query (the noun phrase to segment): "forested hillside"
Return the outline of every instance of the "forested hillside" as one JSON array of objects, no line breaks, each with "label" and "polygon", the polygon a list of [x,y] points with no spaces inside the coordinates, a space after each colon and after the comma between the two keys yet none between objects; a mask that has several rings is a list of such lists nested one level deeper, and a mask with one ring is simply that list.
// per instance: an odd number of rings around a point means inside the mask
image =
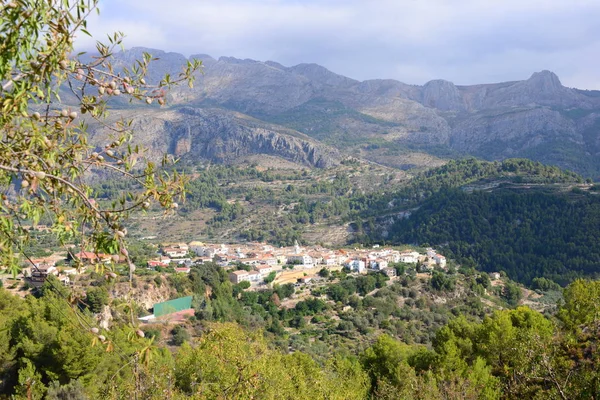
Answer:
[{"label": "forested hillside", "polygon": [[362,350],[349,352],[340,347],[317,360],[299,351],[282,351],[272,346],[271,336],[254,329],[248,330],[232,323],[208,322],[198,325],[193,338],[188,334],[190,321],[176,327],[170,350],[158,342],[158,331],[150,326],[139,332],[117,320],[111,329],[98,331],[90,314],[80,312],[68,304],[61,295],[51,290],[43,291],[42,297],[21,299],[0,288],[0,358],[0,398],[29,399],[120,399],[124,398],[167,399],[196,398],[200,399],[249,398],[274,399],[515,399],[530,398],[559,399],[590,399],[598,394],[598,323],[600,286],[598,282],[578,281],[566,289],[564,302],[557,314],[547,317],[526,307],[495,312],[479,321],[463,316],[453,319],[435,333],[432,347],[403,343],[383,334]]},{"label": "forested hillside", "polygon": [[447,190],[441,191],[422,204],[408,219],[398,221],[392,229],[395,240],[404,243],[425,243],[438,246],[460,262],[474,261],[484,271],[506,271],[510,277],[528,284],[533,278],[542,276],[564,284],[579,276],[595,277],[600,273],[600,197],[594,192],[584,192],[578,189],[568,193],[558,193],[534,189],[522,189],[466,192],[459,190]]},{"label": "forested hillside", "polygon": [[[500,162],[490,162],[470,158],[461,160],[452,160],[443,166],[412,175],[401,171],[352,159],[344,160],[341,165],[327,170],[262,168],[256,165],[223,166],[188,163],[178,166],[179,172],[184,172],[191,178],[186,188],[186,200],[171,219],[162,222],[160,228],[161,238],[172,240],[259,240],[281,245],[292,245],[296,239],[303,243],[325,243],[333,245],[343,245],[349,243],[366,243],[390,240],[390,236],[382,236],[385,230],[375,228],[382,223],[387,226],[389,218],[412,209],[442,189],[473,185],[498,185],[502,183],[527,184],[578,184],[584,181],[578,174],[525,159],[511,159]],[[107,176],[94,184],[95,197],[106,203],[132,188]],[[136,221],[131,230],[143,236],[159,233],[153,219],[158,217],[158,213],[136,215]]]}]

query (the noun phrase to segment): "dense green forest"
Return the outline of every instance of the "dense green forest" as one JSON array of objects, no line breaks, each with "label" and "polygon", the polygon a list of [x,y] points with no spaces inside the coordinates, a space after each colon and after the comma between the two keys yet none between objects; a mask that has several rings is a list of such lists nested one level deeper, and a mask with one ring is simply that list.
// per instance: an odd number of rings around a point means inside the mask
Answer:
[{"label": "dense green forest", "polygon": [[[493,399],[507,398],[582,399],[596,398],[600,390],[600,375],[597,368],[600,291],[600,282],[577,281],[566,289],[563,303],[556,314],[545,316],[526,307],[496,311],[482,318],[465,315],[454,317],[434,332],[430,345],[402,342],[387,334],[380,335],[361,349],[349,350],[342,346],[318,356],[287,348],[281,350],[273,333],[225,322],[226,317],[211,313],[213,321],[190,321],[172,328],[173,337],[168,348],[158,340],[160,325],[145,326],[143,335],[130,325],[127,310],[115,304],[114,310],[124,310],[125,318],[115,320],[110,330],[97,329],[91,314],[67,303],[65,295],[52,290],[43,290],[38,298],[29,295],[24,299],[0,289],[0,398],[31,399],[119,399],[123,398],[170,399],[194,398],[201,399],[249,398],[276,399]],[[324,306],[316,300],[307,300],[305,304],[297,307],[307,316],[320,314]],[[216,278],[213,272],[188,279],[200,286]],[[209,295],[217,309],[225,305],[218,304],[223,293]],[[271,293],[269,300],[276,309],[275,293]],[[243,296],[246,291],[229,287]]]},{"label": "dense green forest", "polygon": [[438,246],[448,255],[461,262],[474,262],[485,271],[505,271],[511,278],[527,284],[537,277],[545,277],[564,285],[579,276],[598,276],[600,272],[600,198],[594,192],[556,193],[533,190],[517,190],[503,189],[490,192],[478,191],[469,193],[459,190],[441,191],[420,206],[409,218],[398,221],[392,228],[395,240],[404,243],[425,243]]}]

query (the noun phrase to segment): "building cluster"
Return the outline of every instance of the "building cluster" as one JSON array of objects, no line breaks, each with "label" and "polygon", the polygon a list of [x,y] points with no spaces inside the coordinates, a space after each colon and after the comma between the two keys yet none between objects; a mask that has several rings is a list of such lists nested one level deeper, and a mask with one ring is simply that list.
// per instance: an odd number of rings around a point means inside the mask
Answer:
[{"label": "building cluster", "polygon": [[59,281],[65,285],[70,285],[72,276],[78,273],[77,268],[58,268],[56,265],[57,260],[52,258],[45,258],[41,259],[32,259],[27,267],[22,269],[21,273],[24,279],[30,284],[35,287],[41,287],[48,277],[51,275],[55,276]]},{"label": "building cluster", "polygon": [[[376,246],[368,249],[362,248],[333,250],[319,246],[302,247],[296,242],[294,246],[278,248],[265,243],[249,243],[234,245],[212,244],[194,241],[190,243],[181,243],[163,244],[155,257],[147,262],[147,268],[151,269],[171,267],[177,272],[189,273],[192,266],[209,262],[214,262],[223,267],[232,269],[229,275],[231,282],[237,284],[246,281],[252,284],[261,282],[274,273],[278,274],[286,269],[297,271],[306,270],[306,275],[322,268],[336,268],[343,267],[355,273],[365,274],[369,271],[379,271],[392,278],[396,276],[396,270],[389,265],[395,263],[418,264],[422,270],[431,270],[437,268],[446,269],[446,258],[432,249],[427,249],[425,255],[413,250],[404,251]],[[35,286],[41,286],[49,275],[54,275],[66,285],[70,284],[71,276],[85,271],[85,265],[126,261],[110,255],[81,251],[71,256],[78,265],[78,269],[70,267],[57,267],[53,259],[32,260],[33,264],[23,270],[23,277]],[[309,282],[311,275],[303,280]]]},{"label": "building cluster", "polygon": [[252,283],[260,283],[273,272],[279,273],[286,268],[291,267],[295,270],[336,267],[342,266],[356,273],[364,274],[370,271],[380,271],[391,277],[396,276],[396,269],[389,267],[390,263],[402,263],[419,264],[423,269],[431,270],[437,267],[446,269],[446,258],[429,248],[425,254],[410,250],[402,251],[376,246],[370,249],[346,249],[332,250],[320,246],[308,247],[302,247],[296,242],[294,246],[277,248],[265,243],[251,243],[235,245],[217,244],[212,244],[195,241],[188,244],[182,243],[163,245],[161,249],[161,256],[148,262],[148,267],[153,268],[158,266],[165,267],[174,264],[177,272],[189,272],[191,264],[201,264],[207,262],[214,262],[223,267],[236,267],[242,264],[251,268],[237,270],[230,273],[230,280],[236,284],[245,281]]},{"label": "building cluster", "polygon": [[[95,264],[108,264],[114,262],[125,262],[124,256],[119,256],[85,251],[81,251],[70,255],[66,258],[53,256],[44,258],[28,260],[27,264],[21,271],[21,276],[26,282],[35,287],[41,287],[50,275],[55,276],[59,281],[65,285],[71,285],[73,276],[83,273],[87,270],[87,266]],[[68,265],[69,261],[73,265],[77,265],[77,268]]]}]

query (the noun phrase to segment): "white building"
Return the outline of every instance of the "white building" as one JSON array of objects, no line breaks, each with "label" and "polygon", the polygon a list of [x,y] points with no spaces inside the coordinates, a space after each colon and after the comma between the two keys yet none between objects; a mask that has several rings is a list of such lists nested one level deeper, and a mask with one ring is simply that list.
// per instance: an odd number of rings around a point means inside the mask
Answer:
[{"label": "white building", "polygon": [[272,252],[274,251],[274,247],[270,245],[264,244],[262,244],[261,248],[263,252]]},{"label": "white building", "polygon": [[313,259],[309,255],[303,254],[291,254],[293,255],[288,255],[287,259],[287,263],[290,264],[297,264],[301,265],[305,268],[312,268],[314,264]]},{"label": "white building", "polygon": [[260,282],[263,278],[263,277],[260,272],[256,271],[249,271],[248,274],[248,280],[251,282]]},{"label": "white building", "polygon": [[68,275],[77,275],[78,273],[77,269],[75,268],[64,268],[62,271],[63,274]]},{"label": "white building", "polygon": [[394,250],[392,251],[391,251],[385,256],[388,261],[390,262],[394,262],[395,263],[400,262],[400,252]]},{"label": "white building", "polygon": [[189,250],[189,246],[185,243],[179,243],[174,247],[176,247],[184,251],[188,252]]},{"label": "white building", "polygon": [[408,263],[417,263],[419,259],[420,255],[418,252],[413,251],[411,252],[404,252],[400,253],[399,258],[399,262]]},{"label": "white building", "polygon": [[216,253],[220,255],[227,255],[229,251],[229,249],[225,244],[221,244],[216,250]]},{"label": "white building", "polygon": [[217,249],[216,249],[212,247],[206,247],[204,250],[204,256],[212,259],[216,254],[217,256]]},{"label": "white building", "polygon": [[438,266],[442,268],[445,268],[446,266],[446,257],[442,256],[444,255],[437,254],[433,256],[433,259]]},{"label": "white building", "polygon": [[328,256],[324,258],[322,263],[327,266],[332,266],[337,265],[337,257],[333,256]]},{"label": "white building", "polygon": [[234,271],[229,274],[229,278],[232,283],[237,284],[241,283],[243,281],[247,281],[252,283],[255,282],[260,282],[263,278],[260,272],[256,271],[252,271],[238,270],[239,271]]},{"label": "white building", "polygon": [[197,255],[201,257],[205,255],[205,252],[206,246],[203,242],[195,241],[194,241],[189,244],[189,250]]},{"label": "white building", "polygon": [[184,257],[188,254],[188,250],[186,249],[182,249],[174,247],[166,247],[161,250],[163,254],[172,258],[179,258]]},{"label": "white building", "polygon": [[348,267],[354,272],[362,273],[366,273],[367,272],[365,262],[361,260],[357,259],[354,259],[349,261]]},{"label": "white building", "polygon": [[270,255],[262,258],[263,263],[272,267],[277,265],[278,263],[278,259],[273,256]]},{"label": "white building", "polygon": [[239,271],[234,271],[229,274],[229,278],[232,283],[237,284],[241,283],[243,281],[249,281],[248,271],[242,270],[237,270]]},{"label": "white building", "polygon": [[255,267],[255,270],[260,273],[262,277],[265,277],[269,275],[273,270],[273,269],[271,266],[267,265],[259,265]]}]

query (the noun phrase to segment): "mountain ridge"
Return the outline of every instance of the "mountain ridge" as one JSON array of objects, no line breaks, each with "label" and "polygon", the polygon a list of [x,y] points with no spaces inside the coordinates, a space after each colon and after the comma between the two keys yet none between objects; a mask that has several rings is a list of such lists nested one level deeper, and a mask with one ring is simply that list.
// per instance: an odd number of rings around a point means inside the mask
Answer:
[{"label": "mountain ridge", "polygon": [[[194,88],[174,88],[168,96],[173,107],[215,108],[245,114],[270,126],[274,124],[302,133],[354,156],[364,157],[391,166],[401,166],[402,154],[413,150],[471,155],[490,160],[499,160],[511,157],[527,157],[577,171],[587,176],[599,177],[600,164],[596,159],[600,152],[600,97],[591,92],[565,87],[556,74],[547,70],[536,72],[525,80],[473,85],[458,85],[443,79],[432,80],[422,85],[409,85],[393,79],[382,79],[359,81],[339,75],[317,64],[305,63],[287,67],[274,61],[261,61],[231,57],[214,58],[200,53],[205,72],[199,74]],[[150,66],[149,81],[155,81],[166,73],[176,74],[187,58],[180,54],[137,47],[114,55],[117,67],[123,66],[146,51],[159,59]],[[293,114],[298,110],[303,110],[303,114]]]}]

